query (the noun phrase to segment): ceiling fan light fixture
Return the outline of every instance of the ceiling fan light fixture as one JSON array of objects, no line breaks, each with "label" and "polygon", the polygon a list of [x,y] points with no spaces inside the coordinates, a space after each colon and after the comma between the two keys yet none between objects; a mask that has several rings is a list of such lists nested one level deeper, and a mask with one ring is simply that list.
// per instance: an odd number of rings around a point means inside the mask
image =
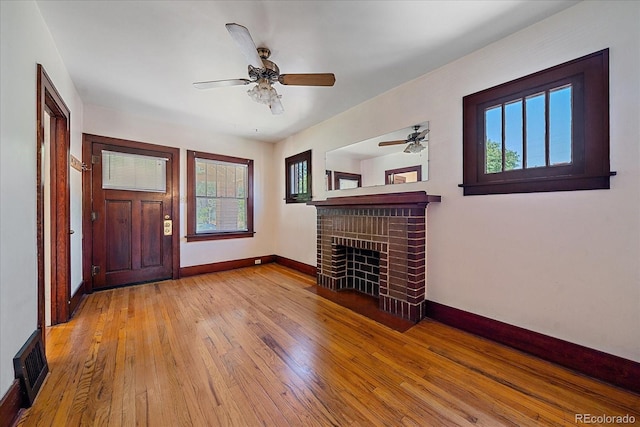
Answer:
[{"label": "ceiling fan light fixture", "polygon": [[426,148],[425,146],[418,142],[413,142],[409,144],[408,144],[404,151],[404,153],[409,153],[414,154],[419,153]]},{"label": "ceiling fan light fixture", "polygon": [[247,91],[248,95],[256,102],[263,104],[270,105],[274,98],[280,98],[276,91],[266,79],[261,79],[253,88]]}]

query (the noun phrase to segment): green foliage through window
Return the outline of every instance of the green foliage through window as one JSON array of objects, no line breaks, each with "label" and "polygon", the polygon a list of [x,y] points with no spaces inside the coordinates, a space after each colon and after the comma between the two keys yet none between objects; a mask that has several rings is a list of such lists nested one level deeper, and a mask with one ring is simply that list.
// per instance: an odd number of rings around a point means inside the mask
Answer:
[{"label": "green foliage through window", "polygon": [[207,233],[225,231],[247,231],[248,166],[246,165],[205,159],[195,158],[195,167],[196,183],[195,187],[196,205],[196,233]]}]

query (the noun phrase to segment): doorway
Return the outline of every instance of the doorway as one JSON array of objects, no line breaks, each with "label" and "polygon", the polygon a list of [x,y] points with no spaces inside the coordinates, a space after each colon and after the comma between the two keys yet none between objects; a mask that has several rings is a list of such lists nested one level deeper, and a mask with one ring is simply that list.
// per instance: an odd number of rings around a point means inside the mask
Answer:
[{"label": "doorway", "polygon": [[[70,128],[70,112],[42,65],[37,64],[37,160],[37,224],[38,314],[37,327],[41,331],[44,343],[44,331],[47,323],[54,324],[62,323],[69,320],[70,285],[70,195],[69,172]],[[50,305],[47,301],[46,293],[49,293]],[[44,148],[48,138],[48,150]],[[48,151],[48,160],[44,156]],[[48,204],[52,209],[45,209]],[[45,183],[48,188],[45,192]]]},{"label": "doorway", "polygon": [[145,143],[85,134],[83,140],[83,155],[85,162],[90,164],[90,174],[83,175],[83,188],[90,197],[85,197],[83,230],[87,230],[83,247],[86,262],[83,269],[90,278],[91,291],[145,282],[179,278],[179,200],[178,181],[179,149]]}]

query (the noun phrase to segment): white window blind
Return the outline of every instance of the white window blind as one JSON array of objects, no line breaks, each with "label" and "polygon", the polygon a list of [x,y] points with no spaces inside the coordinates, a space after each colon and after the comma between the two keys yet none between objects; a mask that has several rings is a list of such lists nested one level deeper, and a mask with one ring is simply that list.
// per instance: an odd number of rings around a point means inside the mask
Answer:
[{"label": "white window blind", "polygon": [[238,231],[247,231],[248,187],[248,165],[200,158],[195,158],[196,182],[195,194],[196,198],[196,233],[208,233]]},{"label": "white window blind", "polygon": [[102,153],[102,188],[106,189],[136,191],[159,192],[166,192],[166,163],[168,159],[164,158],[103,150]]}]

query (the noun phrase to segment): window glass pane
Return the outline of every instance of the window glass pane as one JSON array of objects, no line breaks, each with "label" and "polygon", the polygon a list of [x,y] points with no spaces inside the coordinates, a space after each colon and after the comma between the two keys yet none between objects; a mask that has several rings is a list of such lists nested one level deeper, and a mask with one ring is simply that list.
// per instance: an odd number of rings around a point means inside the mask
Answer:
[{"label": "window glass pane", "polygon": [[237,230],[248,230],[247,223],[247,218],[246,214],[247,210],[247,204],[246,199],[237,199],[237,209],[238,213],[237,218]]},{"label": "window glass pane", "polygon": [[535,167],[546,166],[546,151],[545,147],[546,131],[545,108],[545,94],[543,93],[526,97],[526,150],[527,148],[526,168],[531,168]]},{"label": "window glass pane", "polygon": [[485,110],[485,173],[493,173],[502,172],[502,105]]},{"label": "window glass pane", "polygon": [[339,189],[344,189],[357,188],[358,186],[358,182],[357,180],[345,179],[341,178],[340,180],[339,178]]},{"label": "window glass pane", "polygon": [[290,169],[291,169],[290,173],[291,181],[291,194],[298,194],[298,184],[297,186],[298,180],[298,174],[295,168],[299,165],[296,163],[292,163]]},{"label": "window glass pane", "polygon": [[196,186],[195,190],[196,192],[196,196],[207,196],[207,165],[197,159],[195,163],[196,181]]},{"label": "window glass pane", "polygon": [[247,178],[244,173],[245,167],[241,166],[237,166],[235,171],[236,181],[235,183],[236,187],[236,195],[238,198],[243,197],[241,198],[247,197]]},{"label": "window glass pane", "polygon": [[153,192],[166,192],[166,163],[167,159],[156,157],[102,150],[102,189],[108,189]]},{"label": "window glass pane", "polygon": [[522,99],[517,101],[505,104],[505,149],[504,170],[509,170],[522,169],[523,137]]},{"label": "window glass pane", "polygon": [[549,159],[550,165],[554,165],[571,163],[572,159],[571,145],[572,127],[572,89],[570,85],[549,91]]},{"label": "window glass pane", "polygon": [[215,178],[216,182],[216,189],[218,197],[227,197],[226,191],[226,187],[225,183],[226,177],[226,169],[221,165],[216,168],[216,174]]},{"label": "window glass pane", "polygon": [[217,194],[216,181],[217,165],[214,163],[208,162],[206,166],[206,195],[215,197]]},{"label": "window glass pane", "polygon": [[201,175],[206,176],[205,181],[206,194],[202,191],[196,194],[196,233],[206,233],[226,231],[248,231],[247,224],[248,166],[239,164],[205,159],[196,159],[196,187],[198,187],[198,164],[207,172]]},{"label": "window glass pane", "polygon": [[216,231],[216,222],[215,199],[207,198],[203,197],[203,198],[198,197],[196,200],[196,233]]}]

